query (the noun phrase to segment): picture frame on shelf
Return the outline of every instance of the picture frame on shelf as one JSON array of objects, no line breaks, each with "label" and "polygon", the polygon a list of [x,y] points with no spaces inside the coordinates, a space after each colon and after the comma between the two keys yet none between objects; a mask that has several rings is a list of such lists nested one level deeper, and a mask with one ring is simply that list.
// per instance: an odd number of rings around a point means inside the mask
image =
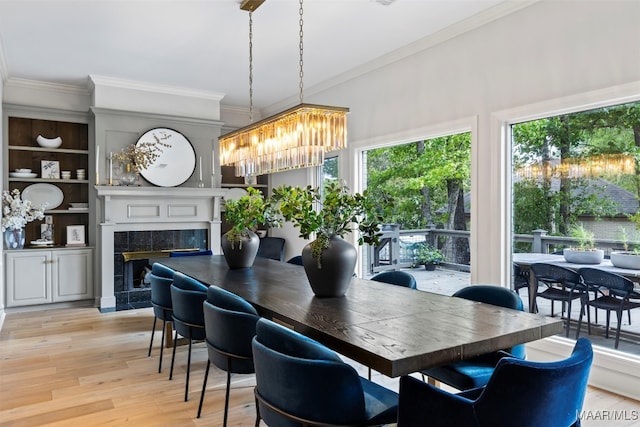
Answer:
[{"label": "picture frame on shelf", "polygon": [[41,233],[40,236],[40,240],[49,242],[53,242],[53,215],[45,215],[44,223],[40,225],[40,229]]},{"label": "picture frame on shelf", "polygon": [[47,160],[41,160],[41,177],[45,179],[60,179],[60,172],[59,161]]},{"label": "picture frame on shelf", "polygon": [[86,246],[85,239],[85,225],[71,225],[66,228],[67,235],[66,246]]}]

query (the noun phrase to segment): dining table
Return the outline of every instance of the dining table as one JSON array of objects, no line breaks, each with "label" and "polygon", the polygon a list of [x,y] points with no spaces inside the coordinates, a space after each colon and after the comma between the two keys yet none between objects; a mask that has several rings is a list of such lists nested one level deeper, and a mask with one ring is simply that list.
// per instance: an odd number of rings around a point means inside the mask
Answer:
[{"label": "dining table", "polygon": [[343,297],[316,297],[312,291],[303,266],[257,257],[252,268],[230,269],[221,255],[150,259],[150,264],[157,262],[191,277],[209,286],[221,287],[243,298],[254,306],[260,315],[291,328],[302,334],[323,344],[346,357],[391,377],[396,377],[533,341],[563,332],[563,323],[559,319],[424,291],[407,288],[355,277]]},{"label": "dining table", "polygon": [[513,263],[517,265],[522,269],[529,272],[528,303],[530,312],[534,312],[536,305],[536,299],[538,283],[531,269],[531,265],[535,263],[548,263],[558,265],[576,271],[581,268],[586,267],[596,268],[623,276],[633,281],[636,285],[636,290],[640,289],[637,284],[640,282],[640,270],[625,269],[614,266],[609,259],[605,259],[598,264],[580,264],[570,263],[566,261],[563,255],[557,254],[533,253],[514,253],[512,256]]}]

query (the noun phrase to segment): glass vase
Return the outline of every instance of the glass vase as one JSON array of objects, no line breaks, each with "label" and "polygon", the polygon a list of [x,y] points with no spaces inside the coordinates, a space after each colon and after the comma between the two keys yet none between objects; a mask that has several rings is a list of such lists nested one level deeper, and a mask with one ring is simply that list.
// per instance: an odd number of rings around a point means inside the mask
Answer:
[{"label": "glass vase", "polygon": [[4,235],[4,241],[5,249],[9,250],[20,249],[24,248],[25,240],[25,231],[23,227],[19,229],[9,229],[5,230]]}]

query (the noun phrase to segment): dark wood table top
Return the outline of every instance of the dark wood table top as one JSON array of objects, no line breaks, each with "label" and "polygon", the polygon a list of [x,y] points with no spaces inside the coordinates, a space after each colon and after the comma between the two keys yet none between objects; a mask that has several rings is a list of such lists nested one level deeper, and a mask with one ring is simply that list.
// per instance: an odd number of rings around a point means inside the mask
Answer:
[{"label": "dark wood table top", "polygon": [[372,281],[355,278],[345,296],[334,298],[319,298],[314,295],[309,285],[303,267],[263,258],[256,258],[253,268],[234,270],[228,268],[223,256],[194,256],[156,259],[149,262],[158,262],[194,278],[208,285],[216,285],[239,295],[255,306],[260,315],[283,323],[333,349],[343,355],[391,377],[407,374],[431,367],[536,340],[562,332],[564,324],[559,319],[532,314]]}]

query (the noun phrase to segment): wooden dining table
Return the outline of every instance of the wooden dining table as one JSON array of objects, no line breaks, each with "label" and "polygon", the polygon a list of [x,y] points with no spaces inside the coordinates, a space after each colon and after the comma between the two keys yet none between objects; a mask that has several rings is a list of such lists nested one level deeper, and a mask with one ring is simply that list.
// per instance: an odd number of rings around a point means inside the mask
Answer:
[{"label": "wooden dining table", "polygon": [[640,270],[625,269],[614,266],[609,259],[604,259],[600,264],[580,264],[568,263],[565,259],[563,255],[555,254],[531,253],[514,253],[512,257],[513,262],[526,271],[529,271],[529,280],[528,295],[529,311],[534,313],[536,305],[536,297],[538,284],[533,273],[530,268],[533,263],[549,263],[557,265],[577,271],[579,269],[585,267],[590,267],[599,269],[621,275],[636,283],[636,289],[638,289],[638,282],[640,282]]},{"label": "wooden dining table", "polygon": [[194,278],[205,284],[218,286],[242,297],[254,306],[260,315],[286,325],[349,358],[391,377],[399,376],[536,340],[563,332],[563,322],[558,319],[499,307],[448,296],[401,287],[355,277],[346,293],[343,297],[321,298],[313,294],[302,266],[257,257],[252,268],[232,270],[228,268],[222,255],[150,259]]}]

